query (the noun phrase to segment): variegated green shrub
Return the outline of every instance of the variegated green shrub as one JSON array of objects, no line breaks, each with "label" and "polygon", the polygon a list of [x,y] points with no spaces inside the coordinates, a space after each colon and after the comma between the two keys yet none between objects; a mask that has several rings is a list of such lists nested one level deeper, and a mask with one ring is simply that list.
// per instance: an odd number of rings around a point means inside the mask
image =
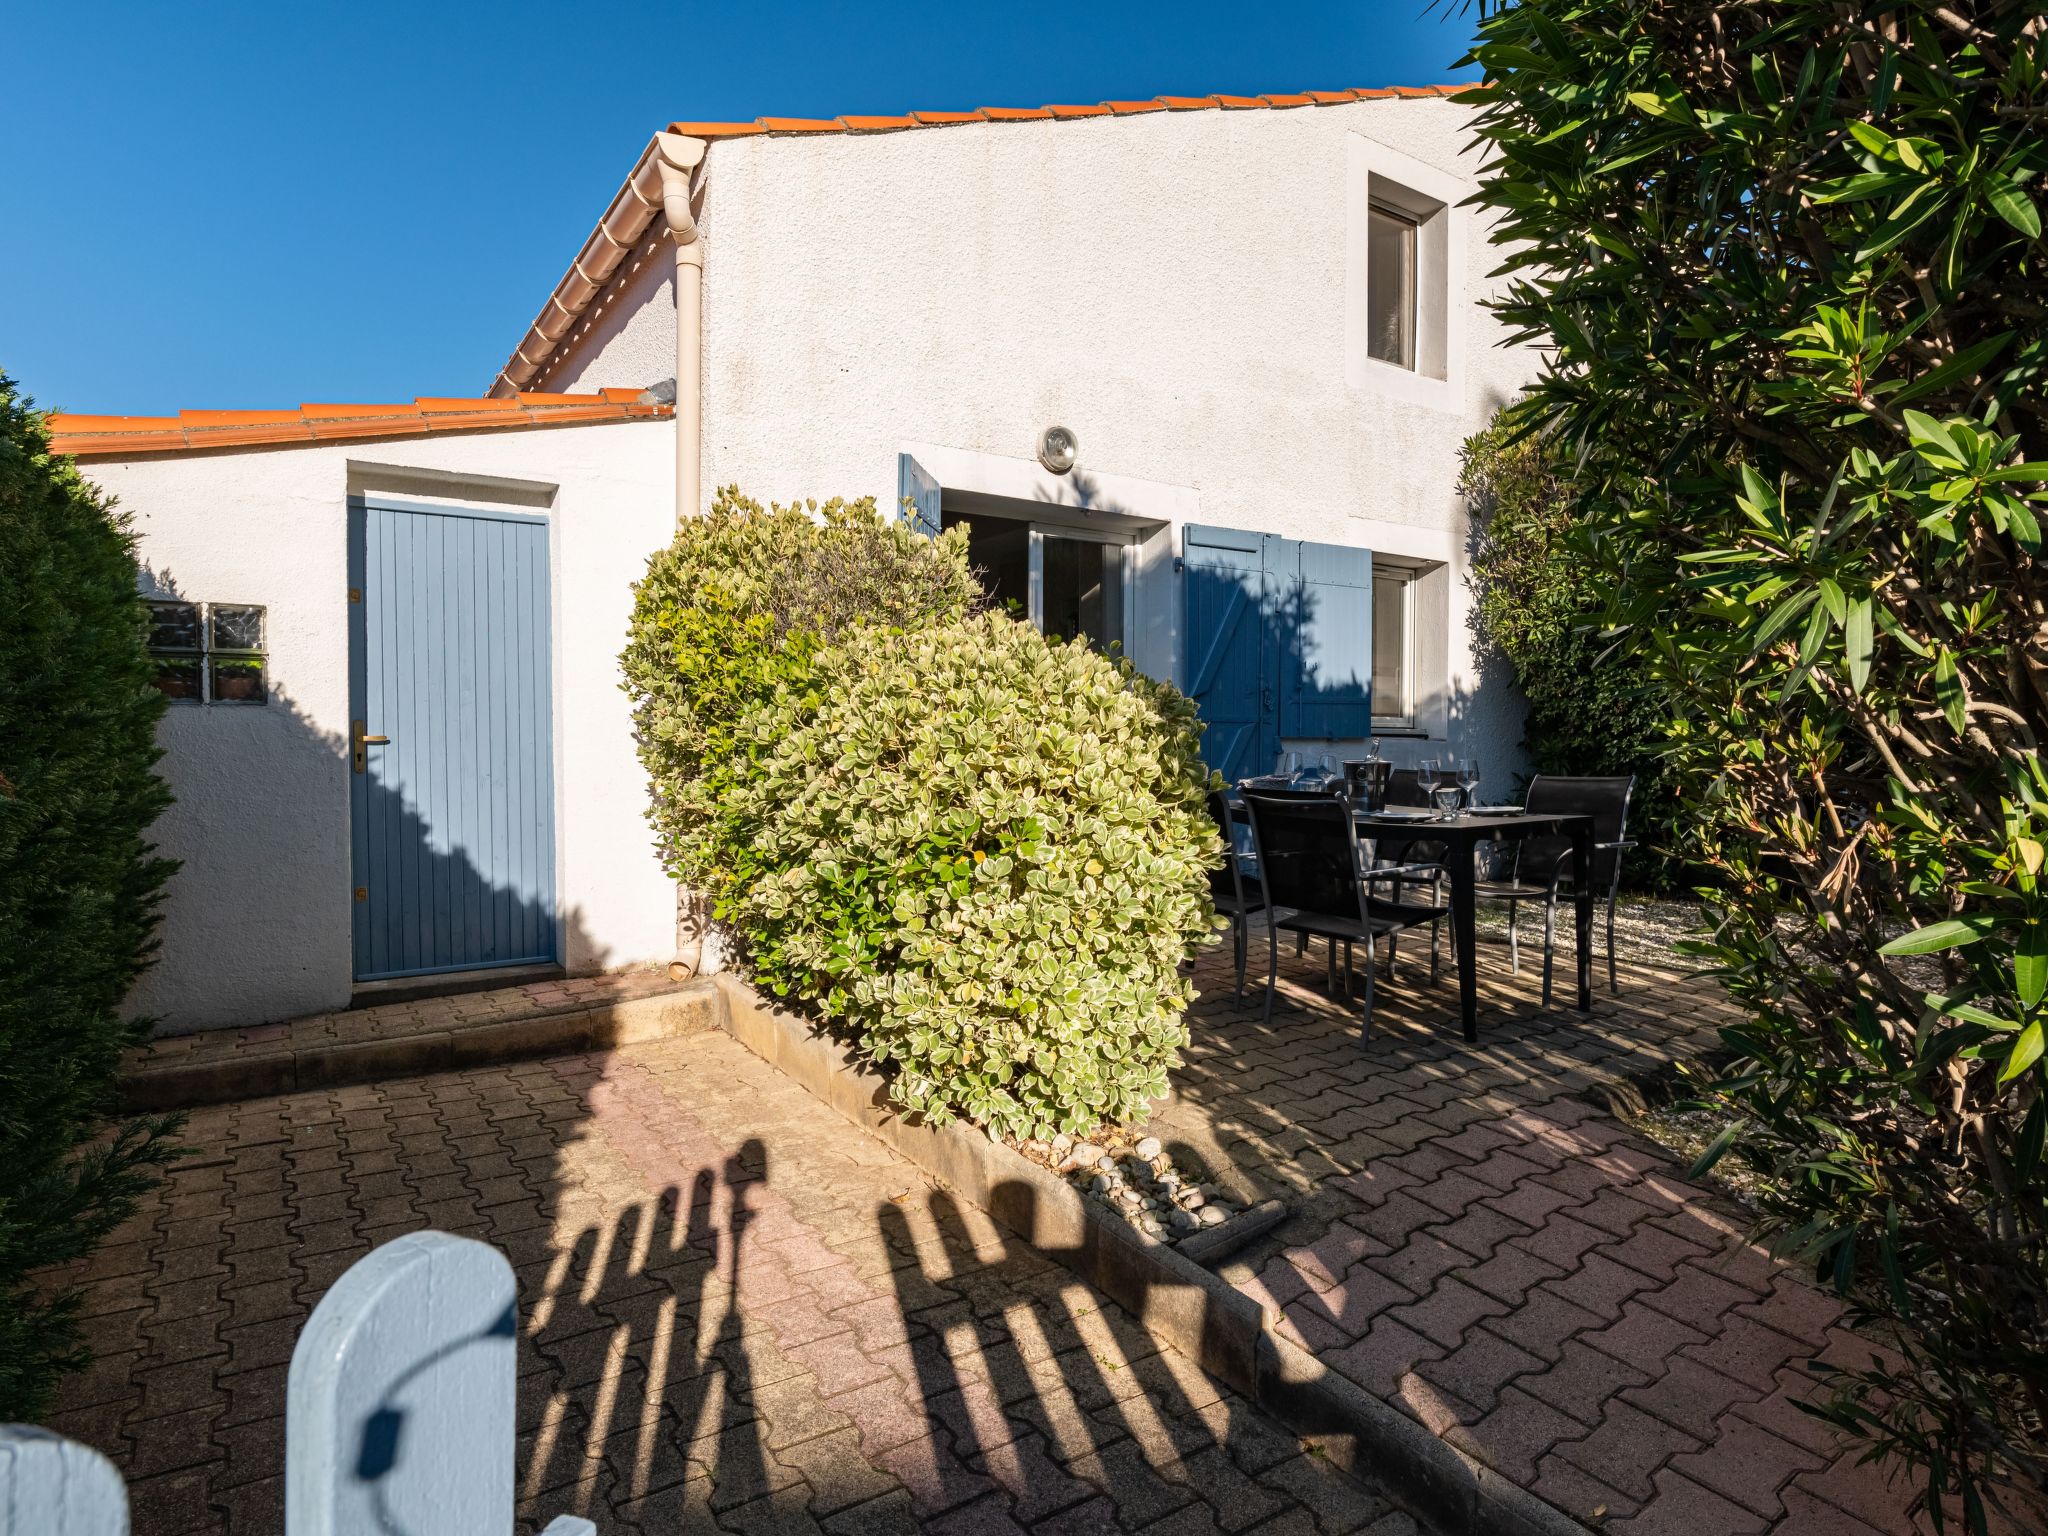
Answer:
[{"label": "variegated green shrub", "polygon": [[1077,645],[1050,644],[1029,626],[979,607],[960,532],[929,541],[882,520],[870,503],[764,509],[731,489],[649,563],[622,663],[655,798],[651,814],[669,870],[709,897],[735,965],[762,985],[835,1028],[889,1075],[898,1105],[936,1120],[962,1115],[999,1132],[1049,1134],[1139,1116],[1186,1038],[1184,963],[1214,927],[1206,874],[1221,848],[1206,811],[1194,707],[1175,690]]},{"label": "variegated green shrub", "polygon": [[673,876],[716,902],[724,896],[730,835],[722,824],[730,785],[747,776],[758,742],[776,735],[744,727],[754,712],[792,707],[805,696],[816,650],[850,628],[868,626],[911,628],[962,617],[982,599],[968,564],[964,531],[929,540],[882,516],[872,499],[764,507],[732,486],[721,488],[707,514],[681,524],[671,545],[654,555],[640,584],[621,667],[634,704],[636,735],[653,794],[649,814],[665,866]]},{"label": "variegated green shrub", "polygon": [[744,940],[752,973],[777,993],[805,998],[891,1074],[897,1103],[937,1121],[962,1115],[1002,1133],[1047,1134],[1140,1116],[1187,1037],[1182,1013],[1192,994],[1182,966],[1214,928],[1206,873],[1220,845],[1206,813],[1194,707],[1179,693],[1076,643],[1050,643],[1025,623],[987,613],[910,634],[858,630],[819,656],[815,709],[759,716],[756,774],[733,788],[734,880],[724,918]]}]

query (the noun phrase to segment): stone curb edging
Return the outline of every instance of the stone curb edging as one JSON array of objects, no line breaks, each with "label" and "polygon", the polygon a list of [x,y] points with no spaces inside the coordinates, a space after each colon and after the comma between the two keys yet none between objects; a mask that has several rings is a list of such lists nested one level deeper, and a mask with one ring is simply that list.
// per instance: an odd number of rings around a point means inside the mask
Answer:
[{"label": "stone curb edging", "polygon": [[462,1026],[380,1038],[329,1041],[279,1049],[245,1045],[209,1060],[148,1063],[122,1077],[120,1091],[127,1111],[141,1113],[207,1105],[574,1052],[609,1049],[718,1029],[725,1011],[722,993],[706,979],[650,995],[554,1008]]},{"label": "stone curb edging", "polygon": [[825,1103],[982,1209],[1037,1249],[1111,1296],[1152,1332],[1296,1432],[1316,1440],[1333,1465],[1389,1493],[1446,1536],[1590,1536],[1587,1528],[1463,1452],[1274,1332],[1272,1315],[1217,1276],[1117,1218],[1051,1173],[971,1127],[910,1124],[887,1108],[883,1079],[853,1061],[846,1049],[731,977],[719,975],[723,1026],[735,1039]]}]

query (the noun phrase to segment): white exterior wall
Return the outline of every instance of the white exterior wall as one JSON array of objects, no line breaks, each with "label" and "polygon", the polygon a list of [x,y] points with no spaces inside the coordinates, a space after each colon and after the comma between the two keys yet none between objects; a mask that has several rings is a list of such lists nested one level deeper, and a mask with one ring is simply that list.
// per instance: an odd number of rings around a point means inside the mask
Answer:
[{"label": "white exterior wall", "polygon": [[161,595],[266,606],[271,703],[261,706],[172,704],[160,727],[161,771],[177,799],[152,832],[160,850],[183,864],[170,883],[159,958],[130,996],[131,1011],[159,1017],[164,1034],[276,1020],[347,1006],[352,989],[347,546],[347,497],[365,491],[549,514],[559,934],[572,972],[665,961],[674,950],[674,889],[655,862],[643,813],[647,795],[617,668],[636,578],[673,529],[673,441],[667,424],[653,421],[82,461],[81,469],[132,514],[148,575]]},{"label": "white exterior wall", "polygon": [[[1180,677],[1179,582],[1172,572],[1183,520],[1256,530],[1441,564],[1419,592],[1415,654],[1429,739],[1485,758],[1491,786],[1504,791],[1519,757],[1522,703],[1503,677],[1480,678],[1469,640],[1466,512],[1455,490],[1459,446],[1536,371],[1534,351],[1499,347],[1502,330],[1480,306],[1497,256],[1472,210],[1451,211],[1452,349],[1443,386],[1362,359],[1346,322],[1363,256],[1353,239],[1365,168],[1435,178],[1421,190],[1453,204],[1471,189],[1470,108],[1439,99],[920,129],[892,134],[746,138],[711,145],[705,199],[704,492],[734,481],[762,500],[870,494],[894,502],[899,449],[949,459],[946,488],[1114,508],[1161,524],[1143,548],[1132,655],[1150,670]],[[532,387],[569,390],[641,385],[674,372],[668,260],[645,253]],[[1033,461],[1039,431],[1056,422],[1077,432],[1081,456],[1074,476],[1048,476]]]}]

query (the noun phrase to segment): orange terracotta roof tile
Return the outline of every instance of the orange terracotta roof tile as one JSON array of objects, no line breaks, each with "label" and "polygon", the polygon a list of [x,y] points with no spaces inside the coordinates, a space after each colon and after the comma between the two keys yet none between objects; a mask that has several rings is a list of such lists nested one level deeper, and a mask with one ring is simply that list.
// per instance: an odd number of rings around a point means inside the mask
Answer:
[{"label": "orange terracotta roof tile", "polygon": [[502,397],[421,397],[408,404],[306,404],[294,410],[235,411],[187,410],[174,417],[135,417],[58,413],[49,417],[53,452],[74,456],[121,456],[285,443],[307,443],[392,436],[664,418],[673,414],[670,406],[641,403],[639,390],[610,389],[594,394],[521,393]]},{"label": "orange terracotta roof tile", "polygon": [[706,139],[841,132],[887,132],[912,127],[946,126],[976,122],[1040,120],[1130,115],[1166,110],[1189,111],[1221,106],[1236,109],[1275,108],[1411,97],[1449,96],[1475,87],[1469,83],[1421,87],[1408,86],[1253,96],[1168,96],[1087,104],[1049,104],[1039,108],[985,107],[970,111],[915,110],[903,115],[847,115],[832,119],[762,117],[749,122],[673,122],[667,126],[670,133]]},{"label": "orange terracotta roof tile", "polygon": [[740,123],[730,122],[697,122],[677,121],[670,124],[667,131],[683,136],[706,139],[736,138],[763,134],[766,130],[757,122]]},{"label": "orange terracotta roof tile", "polygon": [[210,428],[296,423],[302,419],[299,411],[294,409],[258,411],[182,410],[178,414],[182,425]]},{"label": "orange terracotta roof tile", "polygon": [[299,407],[301,414],[309,420],[347,419],[363,417],[396,416],[410,417],[419,414],[415,404],[308,404]]}]

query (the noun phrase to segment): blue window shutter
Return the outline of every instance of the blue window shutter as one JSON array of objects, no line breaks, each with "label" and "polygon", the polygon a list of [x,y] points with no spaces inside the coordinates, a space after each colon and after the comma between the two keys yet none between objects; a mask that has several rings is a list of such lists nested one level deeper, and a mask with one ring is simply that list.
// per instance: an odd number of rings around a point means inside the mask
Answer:
[{"label": "blue window shutter", "polygon": [[1267,535],[1190,524],[1184,528],[1184,624],[1186,640],[1186,688],[1205,726],[1202,747],[1204,761],[1231,782],[1267,770],[1277,749],[1268,639],[1265,550]]},{"label": "blue window shutter", "polygon": [[941,488],[937,480],[909,454],[899,454],[899,506],[908,501],[909,505],[905,510],[915,531],[929,537],[936,537],[941,529]]},{"label": "blue window shutter", "polygon": [[1364,549],[1302,542],[1296,547],[1293,580],[1281,584],[1286,595],[1280,606],[1281,698],[1280,735],[1293,738],[1332,740],[1359,739],[1371,735],[1371,553]]}]

